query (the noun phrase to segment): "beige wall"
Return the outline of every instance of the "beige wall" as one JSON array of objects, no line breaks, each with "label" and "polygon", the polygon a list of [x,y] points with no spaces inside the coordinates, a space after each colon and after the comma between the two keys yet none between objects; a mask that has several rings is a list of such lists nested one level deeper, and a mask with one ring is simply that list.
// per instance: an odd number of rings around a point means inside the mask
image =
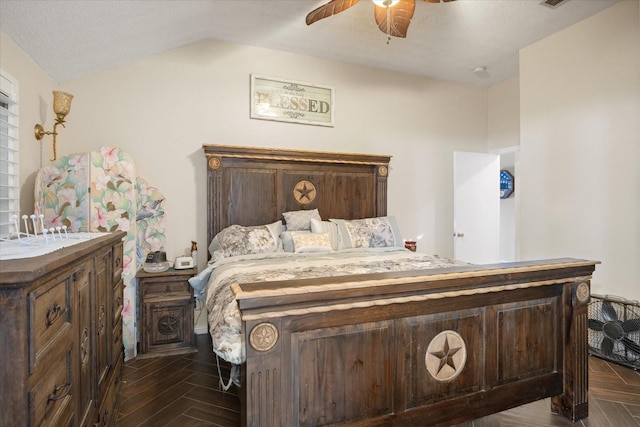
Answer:
[{"label": "beige wall", "polygon": [[[102,144],[119,146],[133,155],[137,162],[139,174],[161,189],[167,199],[167,251],[170,258],[183,254],[192,239],[199,241],[201,263],[206,249],[205,163],[201,144],[223,144],[385,154],[392,155],[389,189],[389,214],[397,215],[404,235],[411,237],[424,236],[419,250],[451,255],[451,156],[454,149],[486,149],[486,90],[407,75],[348,65],[305,56],[238,45],[209,41],[191,45],[67,84],[65,88],[76,94],[73,126],[70,119],[64,149],[68,151],[94,149]],[[255,73],[329,85],[335,88],[335,127],[331,128],[249,119],[250,73]]]},{"label": "beige wall", "polygon": [[[397,216],[405,237],[420,237],[418,250],[452,256],[452,151],[457,150],[486,151],[487,89],[339,63],[311,57],[227,43],[208,41],[194,44],[64,84],[60,88],[76,95],[66,125],[59,138],[59,154],[96,150],[102,145],[117,145],[134,156],[139,174],[161,190],[166,197],[167,225],[167,251],[170,258],[183,254],[190,246],[190,240],[197,240],[200,248],[200,262],[204,263],[206,246],[205,201],[205,164],[201,144],[225,144],[385,154],[392,156],[389,184],[389,213]],[[249,119],[250,73],[287,78],[332,86],[335,90],[335,127],[331,128]],[[50,88],[46,87],[34,95],[21,96],[25,107],[36,102],[38,95],[50,100]],[[24,174],[34,173],[37,165],[32,162],[23,169]],[[26,145],[31,143],[31,132],[24,131],[22,139]],[[31,125],[32,117],[21,122]]]},{"label": "beige wall", "polygon": [[593,280],[593,293],[617,295],[640,301],[640,154],[639,47],[640,41],[638,0],[625,0],[588,19],[522,50],[520,60],[521,164],[519,168],[520,207],[519,214],[520,245],[524,259],[565,256],[601,260]]},{"label": "beige wall", "polygon": [[[366,68],[299,55],[213,41],[197,43],[59,86],[4,35],[0,34],[0,67],[19,80],[20,92],[22,210],[31,210],[33,175],[40,165],[40,146],[32,137],[33,123],[44,120],[46,127],[52,127],[51,89],[64,89],[76,94],[66,127],[59,136],[60,154],[98,149],[102,145],[116,145],[136,156],[139,174],[161,189],[167,198],[168,257],[175,257],[187,249],[192,238],[199,242],[201,263],[205,255],[204,161],[201,144],[228,144],[386,154],[393,155],[389,185],[389,213],[398,216],[405,237],[420,237],[419,250],[452,256],[452,151],[489,151],[521,143],[517,193],[521,199],[518,213],[519,247],[523,259],[569,256],[602,260],[594,279],[594,291],[640,299],[638,260],[640,256],[640,186],[638,168],[640,164],[638,30],[639,13],[637,0],[627,0],[521,51],[520,78],[486,89]],[[253,73],[331,85],[336,89],[336,127],[326,128],[249,119],[249,75]]]},{"label": "beige wall", "polygon": [[[33,209],[33,199],[35,172],[40,168],[41,160],[46,163],[50,157],[49,149],[51,140],[47,136],[47,142],[44,146],[33,137],[33,128],[36,123],[42,123],[46,130],[52,129],[55,116],[52,110],[52,95],[51,91],[57,89],[54,80],[48,75],[8,37],[0,31],[0,69],[18,81],[19,111],[20,165],[20,191],[21,209],[22,213],[31,213]],[[59,133],[65,133],[64,128]]]}]

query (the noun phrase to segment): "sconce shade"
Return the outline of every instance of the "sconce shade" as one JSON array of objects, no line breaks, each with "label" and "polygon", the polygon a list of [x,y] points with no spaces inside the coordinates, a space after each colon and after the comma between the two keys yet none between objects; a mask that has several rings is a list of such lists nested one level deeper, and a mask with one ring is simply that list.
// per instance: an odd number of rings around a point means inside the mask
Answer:
[{"label": "sconce shade", "polygon": [[70,111],[71,102],[74,96],[66,92],[58,91],[53,91],[53,109],[58,118],[62,120]]},{"label": "sconce shade", "polygon": [[41,141],[45,135],[52,135],[52,161],[56,160],[57,155],[56,152],[56,137],[58,134],[56,129],[58,125],[64,126],[66,116],[70,111],[71,102],[73,98],[73,95],[60,91],[53,91],[53,108],[56,118],[52,131],[45,131],[42,125],[38,124],[34,125],[34,135],[37,141]]}]

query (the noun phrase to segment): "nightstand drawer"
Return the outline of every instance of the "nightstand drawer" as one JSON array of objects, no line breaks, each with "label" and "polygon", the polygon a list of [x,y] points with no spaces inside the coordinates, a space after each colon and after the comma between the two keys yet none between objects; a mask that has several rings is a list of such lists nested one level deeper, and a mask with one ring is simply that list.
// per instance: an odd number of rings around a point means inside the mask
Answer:
[{"label": "nightstand drawer", "polygon": [[152,299],[155,300],[169,300],[189,297],[191,293],[190,286],[186,280],[182,281],[176,281],[175,277],[171,282],[166,278],[163,280],[159,279],[149,280],[150,279],[145,280],[145,285],[141,295],[144,300],[148,301]]}]

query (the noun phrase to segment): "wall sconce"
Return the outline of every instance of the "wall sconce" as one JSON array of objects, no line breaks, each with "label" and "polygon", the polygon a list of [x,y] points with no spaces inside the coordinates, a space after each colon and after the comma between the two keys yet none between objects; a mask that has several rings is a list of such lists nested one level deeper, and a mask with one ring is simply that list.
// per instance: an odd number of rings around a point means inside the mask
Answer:
[{"label": "wall sconce", "polygon": [[44,135],[52,135],[53,137],[52,147],[53,155],[51,161],[56,160],[56,138],[57,134],[56,129],[58,125],[64,126],[66,116],[69,112],[73,95],[65,92],[57,91],[53,91],[53,108],[56,118],[53,129],[52,131],[45,131],[42,125],[36,124],[34,128],[34,132],[35,138],[39,141],[43,139]]}]

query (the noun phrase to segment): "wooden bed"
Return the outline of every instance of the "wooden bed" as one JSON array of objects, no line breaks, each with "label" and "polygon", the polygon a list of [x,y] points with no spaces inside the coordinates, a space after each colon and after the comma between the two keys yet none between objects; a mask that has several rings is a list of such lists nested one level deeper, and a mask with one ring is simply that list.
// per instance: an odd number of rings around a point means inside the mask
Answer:
[{"label": "wooden bed", "polygon": [[[597,262],[571,258],[320,279],[257,283],[239,283],[233,286],[241,313],[247,361],[242,367],[241,397],[243,426],[389,425],[452,425],[551,396],[551,410],[573,421],[588,417],[587,303],[590,295],[590,278]],[[208,165],[207,182],[208,241],[229,224],[260,225],[279,220],[283,212],[318,208],[323,218],[355,219],[387,215],[387,184],[390,156],[383,156],[209,145],[203,146]]]}]

